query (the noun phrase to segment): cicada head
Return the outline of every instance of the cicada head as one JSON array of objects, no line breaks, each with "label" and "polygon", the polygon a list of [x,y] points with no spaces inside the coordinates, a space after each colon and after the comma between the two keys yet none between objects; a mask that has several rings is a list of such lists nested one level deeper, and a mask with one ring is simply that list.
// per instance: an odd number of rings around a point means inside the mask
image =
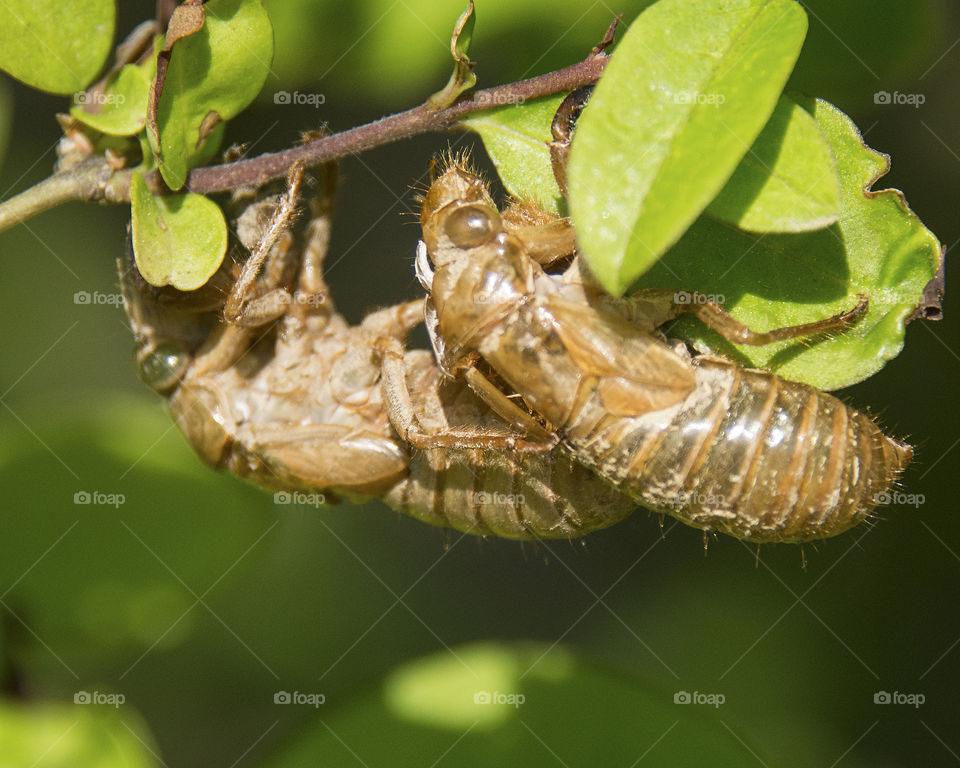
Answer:
[{"label": "cicada head", "polygon": [[502,223],[499,212],[491,199],[487,186],[481,177],[469,169],[462,160],[457,159],[433,182],[423,199],[420,216],[423,235],[431,260],[436,267],[443,267],[462,257],[465,251],[488,244],[502,231]]}]

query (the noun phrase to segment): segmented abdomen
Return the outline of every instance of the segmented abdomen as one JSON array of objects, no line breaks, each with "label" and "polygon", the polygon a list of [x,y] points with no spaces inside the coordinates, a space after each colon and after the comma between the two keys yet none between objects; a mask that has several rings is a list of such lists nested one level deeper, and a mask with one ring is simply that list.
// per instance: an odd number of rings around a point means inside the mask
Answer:
[{"label": "segmented abdomen", "polygon": [[[658,423],[654,413],[619,436],[605,456],[594,454],[600,470],[609,478],[618,473],[625,489],[657,511],[664,511],[695,527],[724,532],[752,542],[801,541],[833,536],[863,521],[911,459],[913,449],[883,434],[872,419],[834,397],[807,385],[784,380],[769,372],[745,369],[724,361],[712,358],[695,360],[697,389]],[[582,447],[597,445],[597,433],[591,439],[579,438]],[[600,441],[610,446],[609,437]]]},{"label": "segmented abdomen", "polygon": [[408,476],[384,496],[388,506],[425,522],[474,534],[516,539],[565,538],[578,537],[619,522],[636,508],[636,504],[565,454],[524,454],[466,449],[435,448],[418,453],[412,458]]},{"label": "segmented abdomen", "polygon": [[[515,539],[560,538],[577,537],[617,523],[636,509],[637,504],[576,460],[559,446],[546,453],[527,453],[506,449],[433,448],[411,453],[408,475],[383,496],[390,507],[428,523],[480,535],[492,535]],[[405,356],[407,384],[422,424],[429,429],[468,425],[500,433],[510,430],[463,383],[444,380],[429,353],[414,350]]]}]

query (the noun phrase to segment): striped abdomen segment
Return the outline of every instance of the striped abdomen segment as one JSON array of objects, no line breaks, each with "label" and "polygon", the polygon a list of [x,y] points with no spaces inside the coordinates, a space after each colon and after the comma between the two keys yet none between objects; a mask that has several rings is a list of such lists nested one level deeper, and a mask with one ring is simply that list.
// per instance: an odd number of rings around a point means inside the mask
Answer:
[{"label": "striped abdomen segment", "polygon": [[565,453],[523,454],[495,451],[437,448],[417,453],[412,458],[408,476],[384,497],[388,505],[425,522],[474,534],[516,539],[558,538],[578,537],[619,522],[636,508],[636,504],[586,468],[573,461]]},{"label": "striped abdomen segment", "polygon": [[[636,509],[636,503],[558,447],[546,453],[526,453],[503,448],[476,449],[440,447],[411,452],[408,475],[394,486],[383,498],[390,507],[427,523],[476,534],[521,539],[576,537],[617,523]],[[502,434],[511,430],[479,400],[464,383],[444,380],[430,353],[417,350],[408,352],[404,358],[407,386],[422,425],[432,431],[465,426]]]},{"label": "striped abdomen segment", "polygon": [[724,532],[750,541],[802,541],[835,535],[861,522],[878,502],[877,497],[889,489],[912,456],[912,448],[885,435],[871,418],[825,393],[807,385],[784,380],[768,372],[745,369],[713,358],[696,360],[697,389],[657,429],[641,424],[622,436],[625,490],[650,508],[670,514],[695,527]]}]

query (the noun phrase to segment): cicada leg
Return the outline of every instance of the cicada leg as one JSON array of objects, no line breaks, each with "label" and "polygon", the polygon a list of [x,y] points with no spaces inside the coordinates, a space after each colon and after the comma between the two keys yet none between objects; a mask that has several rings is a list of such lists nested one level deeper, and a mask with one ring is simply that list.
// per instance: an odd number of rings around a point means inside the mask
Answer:
[{"label": "cicada leg", "polygon": [[525,252],[530,259],[545,268],[570,257],[576,252],[576,234],[571,220],[567,218],[560,218],[543,210],[538,205],[524,202],[515,202],[502,213],[503,223],[508,232],[520,241]]},{"label": "cicada leg", "polygon": [[[523,434],[466,427],[450,427],[440,430],[427,430],[420,421],[407,386],[403,344],[396,339],[381,337],[376,344],[381,357],[383,390],[391,423],[404,441],[421,450],[440,447],[465,449],[512,450],[528,453],[546,453],[556,445],[557,439],[514,404],[474,368],[469,369],[466,378],[472,389],[499,415],[511,423],[521,422],[524,432],[542,438],[542,442],[531,442],[523,438]],[[481,379],[484,383],[479,390],[476,385]]]},{"label": "cicada leg", "polygon": [[552,169],[558,185],[564,197],[568,195],[567,178],[567,167],[571,142],[577,119],[588,101],[593,89],[593,85],[588,85],[579,88],[571,92],[561,103],[556,112],[551,126],[552,140],[549,144]]},{"label": "cicada leg", "polygon": [[731,316],[722,306],[705,294],[697,292],[676,291],[659,289],[641,289],[628,296],[619,298],[601,294],[600,290],[591,286],[587,289],[593,303],[601,303],[645,330],[652,331],[662,324],[683,314],[691,314],[732,343],[760,346],[790,339],[813,336],[846,330],[862,318],[868,308],[868,298],[861,295],[856,306],[851,309],[814,322],[762,331],[756,331]]},{"label": "cicada leg", "polygon": [[[289,172],[287,189],[281,196],[271,221],[243,266],[240,275],[232,289],[223,311],[225,320],[232,325],[247,327],[261,326],[285,314],[291,303],[290,294],[279,285],[286,267],[290,244],[281,240],[289,240],[289,230],[296,216],[297,201],[304,171],[303,164],[297,164]],[[255,286],[258,276],[266,261],[266,279],[262,281],[264,287],[260,293]]]},{"label": "cicada leg", "polygon": [[538,441],[529,445],[531,452],[536,452],[548,450],[556,445],[557,439],[555,435],[547,430],[528,413],[519,407],[474,366],[466,370],[464,377],[471,388],[490,408],[508,423],[517,427]]},{"label": "cicada leg", "polygon": [[[189,376],[193,378],[228,369],[250,348],[256,328],[271,322],[281,316],[288,310],[291,300],[289,294],[282,286],[292,255],[292,242],[288,231],[296,212],[296,203],[303,175],[303,167],[297,164],[289,173],[287,190],[281,197],[269,223],[261,235],[232,289],[222,312],[227,323],[220,326],[203,345],[196,356]],[[258,274],[266,261],[265,275],[258,282]]]},{"label": "cicada leg", "polygon": [[699,293],[687,293],[684,297],[691,297],[688,303],[674,303],[676,314],[689,313],[733,343],[755,346],[761,346],[785,340],[846,330],[858,321],[868,310],[868,300],[866,296],[859,296],[857,305],[852,309],[814,322],[778,328],[763,332],[753,330],[734,318],[722,307],[714,301]]}]

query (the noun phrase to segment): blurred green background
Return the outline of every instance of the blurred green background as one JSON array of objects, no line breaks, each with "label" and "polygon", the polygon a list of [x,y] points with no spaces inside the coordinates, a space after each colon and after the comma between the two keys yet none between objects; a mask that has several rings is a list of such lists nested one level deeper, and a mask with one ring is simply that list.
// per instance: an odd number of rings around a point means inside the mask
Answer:
[{"label": "blurred green background", "polygon": [[[705,554],[701,533],[643,513],[582,541],[535,545],[467,538],[402,518],[379,504],[319,508],[274,506],[272,496],[204,468],[171,422],[163,402],[137,381],[113,266],[123,243],[126,209],[70,204],[0,234],[0,649],[0,766],[489,765],[952,765],[960,760],[955,714],[960,710],[960,525],[953,482],[960,457],[960,315],[909,326],[906,350],[873,379],[841,394],[917,444],[919,457],[902,482],[923,504],[890,508],[875,525],[802,549],[786,545],[755,548],[729,538],[711,540]],[[835,102],[856,120],[870,145],[893,156],[893,171],[879,185],[902,188],[915,211],[949,248],[960,241],[960,102],[960,11],[954,3],[887,0],[806,1],[812,28],[792,85]],[[323,121],[340,130],[413,105],[446,83],[448,30],[463,7],[460,0],[275,1],[267,3],[276,27],[277,60],[260,102],[229,126],[228,140],[249,142],[252,154],[283,148]],[[418,295],[411,264],[417,233],[411,185],[423,177],[430,154],[469,137],[425,136],[344,161],[329,274],[338,304],[354,322],[368,309]],[[479,0],[472,56],[482,87],[541,73],[582,59],[617,11],[632,19],[644,4],[537,0]],[[50,173],[65,99],[46,96],[0,81],[1,132],[9,120],[10,141],[0,171],[0,198],[25,188]],[[153,2],[125,2],[120,9],[120,35],[153,12]],[[273,105],[279,89],[325,94],[319,107]],[[921,107],[874,104],[877,91],[923,94]],[[73,503],[81,492],[123,495],[122,505]],[[100,295],[105,303],[75,304],[78,291]]]}]

